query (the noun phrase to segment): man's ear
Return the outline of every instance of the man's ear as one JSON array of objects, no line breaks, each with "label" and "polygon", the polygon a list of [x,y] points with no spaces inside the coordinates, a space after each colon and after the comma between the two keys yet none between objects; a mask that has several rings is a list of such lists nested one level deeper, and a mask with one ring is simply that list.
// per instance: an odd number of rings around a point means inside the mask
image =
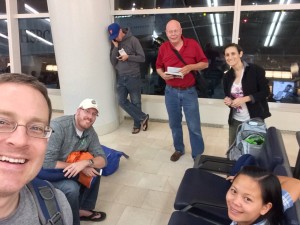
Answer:
[{"label": "man's ear", "polygon": [[243,51],[242,51],[239,53],[240,57],[240,59],[243,55]]},{"label": "man's ear", "polygon": [[81,109],[82,108],[78,108],[76,111],[75,115],[78,115]]},{"label": "man's ear", "polygon": [[269,212],[269,211],[272,207],[272,203],[268,202],[270,203],[268,203],[264,205],[263,206],[260,212],[261,215],[264,215]]}]

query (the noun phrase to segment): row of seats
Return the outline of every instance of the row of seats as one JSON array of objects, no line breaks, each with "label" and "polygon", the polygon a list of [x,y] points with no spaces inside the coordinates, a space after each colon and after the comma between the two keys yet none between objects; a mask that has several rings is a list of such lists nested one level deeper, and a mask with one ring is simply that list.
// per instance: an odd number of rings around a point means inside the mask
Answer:
[{"label": "row of seats", "polygon": [[[169,225],[194,225],[199,224],[204,225],[221,224],[228,225],[232,221],[228,218],[226,202],[225,198],[227,191],[231,184],[224,178],[209,171],[210,167],[213,172],[227,173],[234,169],[234,162],[224,158],[208,156],[203,155],[196,159],[194,167],[186,170],[178,190],[174,204],[175,212],[173,212],[168,224]],[[258,165],[278,175],[293,176],[292,170],[289,163],[282,137],[280,131],[274,127],[270,127],[267,131],[267,136],[264,148],[256,160]],[[288,209],[285,213],[285,225],[300,225],[300,203],[298,199],[292,208]],[[300,132],[297,132],[297,139],[300,147]],[[297,161],[294,173],[298,171],[297,165],[299,162]]]}]

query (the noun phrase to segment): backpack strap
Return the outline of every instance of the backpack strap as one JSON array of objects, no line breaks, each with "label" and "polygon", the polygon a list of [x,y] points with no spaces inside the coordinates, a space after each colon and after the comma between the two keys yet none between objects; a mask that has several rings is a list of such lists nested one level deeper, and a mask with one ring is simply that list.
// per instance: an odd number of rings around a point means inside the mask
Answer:
[{"label": "backpack strap", "polygon": [[39,179],[40,178],[36,178],[33,180],[28,184],[27,185],[32,194],[37,206],[39,218],[42,225],[64,225],[64,223],[61,212],[56,197],[56,193],[55,189],[52,184],[47,181]]}]

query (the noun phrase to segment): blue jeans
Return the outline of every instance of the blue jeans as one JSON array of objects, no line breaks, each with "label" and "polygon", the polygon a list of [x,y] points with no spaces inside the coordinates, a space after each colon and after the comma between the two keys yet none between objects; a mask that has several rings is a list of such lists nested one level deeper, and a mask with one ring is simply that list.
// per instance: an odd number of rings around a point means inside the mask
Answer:
[{"label": "blue jeans", "polygon": [[95,207],[98,195],[99,188],[100,182],[100,177],[97,177],[90,189],[87,188],[76,181],[70,179],[66,179],[61,181],[54,182],[50,182],[52,183],[54,187],[62,191],[65,195],[71,207],[73,215],[73,225],[80,225],[80,218],[79,211],[80,209],[87,210],[93,210]]},{"label": "blue jeans", "polygon": [[[137,76],[119,75],[117,81],[117,92],[119,100],[119,103],[120,107],[132,117],[134,121],[134,127],[136,128],[140,128],[141,124],[141,122],[145,119],[147,115],[141,111],[141,80],[139,75]],[[130,101],[127,99],[129,93],[130,99]]]},{"label": "blue jeans", "polygon": [[169,125],[171,129],[173,138],[173,142],[175,150],[184,153],[185,151],[185,147],[183,141],[182,118],[182,108],[185,115],[186,120],[188,128],[192,153],[192,157],[194,158],[198,155],[204,153],[204,143],[201,130],[200,123],[200,117],[198,100],[197,93],[195,86],[185,90],[181,90],[173,88],[167,85],[165,91],[165,101],[168,114],[169,118]]}]

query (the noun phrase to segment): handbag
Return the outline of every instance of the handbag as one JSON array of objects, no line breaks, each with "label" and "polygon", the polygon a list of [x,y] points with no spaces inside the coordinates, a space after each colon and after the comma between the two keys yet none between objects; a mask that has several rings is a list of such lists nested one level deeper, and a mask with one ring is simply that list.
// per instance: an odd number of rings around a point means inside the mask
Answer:
[{"label": "handbag", "polygon": [[[194,77],[195,81],[195,85],[198,95],[198,97],[207,97],[207,85],[205,80],[202,74],[198,71],[192,71],[192,73]],[[179,53],[176,49],[172,49],[178,58],[186,65],[188,64],[183,60],[183,59]]]}]

